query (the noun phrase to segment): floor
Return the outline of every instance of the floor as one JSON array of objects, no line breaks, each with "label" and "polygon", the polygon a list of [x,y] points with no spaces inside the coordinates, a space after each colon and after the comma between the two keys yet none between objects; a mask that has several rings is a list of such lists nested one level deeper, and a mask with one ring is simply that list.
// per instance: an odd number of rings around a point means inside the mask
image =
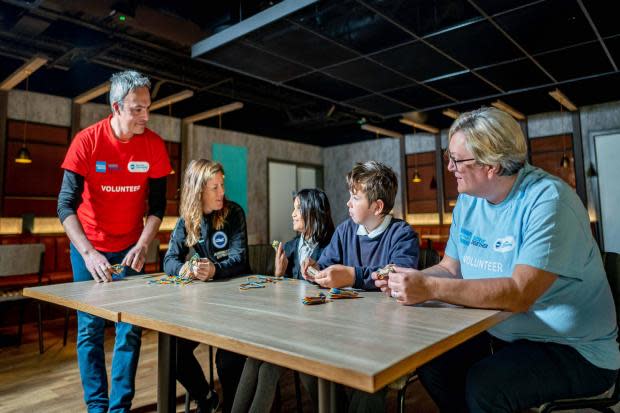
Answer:
[{"label": "floor", "polygon": [[[63,347],[62,342],[63,320],[46,320],[44,332],[45,352],[41,355],[38,351],[36,324],[25,324],[22,346],[0,347],[0,413],[23,412],[27,413],[38,412],[54,413],[79,412],[85,411],[76,359],[75,342],[75,318],[72,317],[68,345]],[[132,412],[148,413],[156,411],[157,349],[157,333],[149,330],[143,332],[143,341],[136,381],[136,393],[133,403]],[[415,383],[408,389],[407,410],[422,413],[436,413],[437,409],[419,383]],[[296,402],[292,374],[286,374],[281,383],[281,395],[279,405],[274,405],[273,412],[296,412]],[[107,355],[106,362],[109,368],[113,345],[114,329],[110,326],[106,332],[105,346]],[[208,351],[206,346],[201,345],[195,350],[208,378]],[[392,390],[388,395],[388,412],[396,412],[396,393]],[[184,389],[177,384],[178,405],[177,412],[183,412]],[[303,390],[303,410],[308,413],[313,410],[308,397]],[[0,328],[0,335],[15,334],[16,328]]]},{"label": "floor", "polygon": [[[0,347],[0,413],[18,412],[31,413],[35,412],[60,413],[81,412],[85,411],[76,359],[75,342],[76,333],[74,316],[70,322],[69,341],[66,347],[62,345],[63,319],[46,321],[44,330],[45,350],[44,354],[39,354],[36,324],[26,324],[24,329],[23,345]],[[133,403],[132,413],[147,413],[156,412],[157,348],[157,333],[146,329],[143,334],[143,341],[136,381],[136,393]],[[406,411],[420,413],[438,413],[438,410],[424,389],[416,382],[408,388],[406,403]],[[292,373],[288,373],[282,378],[280,399],[274,406],[272,412],[296,412],[296,401]],[[208,347],[200,344],[195,353],[208,378]],[[107,355],[106,362],[109,367],[114,341],[114,330],[111,325],[106,332],[105,346]],[[387,412],[396,412],[396,391],[390,391],[387,400]],[[184,390],[177,384],[177,393],[178,399],[177,412],[183,412]],[[312,412],[313,408],[306,393],[302,389],[303,408],[304,412]],[[0,337],[16,333],[16,328],[0,328]],[[620,411],[620,406],[615,406],[614,411]],[[217,379],[215,388],[219,391]],[[589,412],[592,410],[582,410],[579,412]]]}]

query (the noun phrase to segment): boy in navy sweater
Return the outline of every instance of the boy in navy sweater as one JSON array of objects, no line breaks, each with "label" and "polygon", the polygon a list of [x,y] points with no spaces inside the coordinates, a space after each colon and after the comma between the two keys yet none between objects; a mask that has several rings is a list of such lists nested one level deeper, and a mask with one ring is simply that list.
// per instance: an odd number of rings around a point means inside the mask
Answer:
[{"label": "boy in navy sweater", "polygon": [[[351,287],[372,290],[376,289],[371,273],[389,264],[411,268],[417,268],[419,252],[419,244],[417,235],[407,223],[389,214],[393,207],[398,186],[396,175],[390,167],[375,161],[358,162],[346,177],[351,199],[347,202],[350,218],[339,225],[317,263],[309,262],[302,268],[304,277],[324,287],[331,288]],[[310,276],[306,271],[309,264],[321,270],[315,277]]]},{"label": "boy in navy sweater", "polygon": [[[339,225],[332,237],[330,243],[323,251],[317,263],[308,260],[302,267],[302,275],[307,279],[327,288],[353,287],[368,290],[376,290],[371,274],[390,263],[417,268],[419,253],[419,244],[417,235],[407,223],[389,214],[393,207],[398,186],[398,181],[393,170],[379,161],[358,162],[346,177],[351,199],[347,202],[350,218]],[[373,394],[347,388],[348,407],[347,411],[351,413],[384,412],[386,388]],[[307,268],[311,265],[321,270],[313,277],[307,273]]]}]

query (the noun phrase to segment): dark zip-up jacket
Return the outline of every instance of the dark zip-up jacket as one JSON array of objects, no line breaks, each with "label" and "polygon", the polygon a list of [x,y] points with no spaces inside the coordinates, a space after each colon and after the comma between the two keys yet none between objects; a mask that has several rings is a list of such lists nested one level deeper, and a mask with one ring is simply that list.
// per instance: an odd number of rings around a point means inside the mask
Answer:
[{"label": "dark zip-up jacket", "polygon": [[[297,279],[304,279],[300,272],[299,254],[298,253],[299,239],[301,235],[298,236],[290,240],[283,245],[283,249],[288,261],[287,267],[285,271],[285,277],[291,277]],[[318,261],[318,260],[327,244],[323,245],[324,246],[317,245],[310,256],[314,261]]]},{"label": "dark zip-up jacket", "polygon": [[[200,237],[198,243],[192,247],[201,258],[208,258],[216,267],[214,279],[227,278],[251,273],[248,258],[247,231],[244,211],[237,203],[226,200],[229,211],[222,230],[215,230],[211,225],[211,217],[203,214],[200,230]],[[164,259],[164,271],[170,275],[178,275],[179,271],[186,260],[190,249],[185,242],[187,236],[184,219],[179,218],[171,235],[169,247]]]}]

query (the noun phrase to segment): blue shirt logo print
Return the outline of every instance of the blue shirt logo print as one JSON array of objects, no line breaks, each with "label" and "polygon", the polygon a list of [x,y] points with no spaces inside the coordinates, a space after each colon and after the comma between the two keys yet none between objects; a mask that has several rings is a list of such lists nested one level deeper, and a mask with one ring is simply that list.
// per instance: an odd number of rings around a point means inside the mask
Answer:
[{"label": "blue shirt logo print", "polygon": [[471,241],[473,235],[471,231],[465,229],[461,229],[459,238],[461,243],[465,245],[469,245]]},{"label": "blue shirt logo print", "polygon": [[471,242],[472,245],[483,248],[488,248],[488,243],[483,238],[476,236],[474,236]]},{"label": "blue shirt logo print", "polygon": [[95,164],[96,170],[96,172],[103,173],[107,172],[106,171],[106,162],[104,161],[96,161],[96,166]]},{"label": "blue shirt logo print", "polygon": [[222,231],[217,231],[212,237],[212,244],[217,248],[223,248],[227,245],[228,239],[226,234]]},{"label": "blue shirt logo print", "polygon": [[498,238],[495,243],[493,247],[494,251],[502,253],[509,252],[515,249],[515,246],[516,242],[514,237],[509,235],[502,238]]}]

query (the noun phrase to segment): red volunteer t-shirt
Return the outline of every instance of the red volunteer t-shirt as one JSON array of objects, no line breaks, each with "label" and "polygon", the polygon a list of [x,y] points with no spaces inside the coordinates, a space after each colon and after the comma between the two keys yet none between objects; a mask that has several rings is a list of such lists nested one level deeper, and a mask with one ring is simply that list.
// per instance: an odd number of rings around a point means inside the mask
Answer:
[{"label": "red volunteer t-shirt", "polygon": [[114,252],[123,250],[137,242],[143,229],[143,218],[145,214],[149,178],[160,178],[168,175],[172,171],[163,139],[147,128],[142,135],[134,135],[128,142],[123,142],[115,137],[110,124],[111,116],[79,132],[72,142],[61,167],[84,177],[83,201],[78,208],[77,215],[88,239],[95,249],[106,252]]}]

